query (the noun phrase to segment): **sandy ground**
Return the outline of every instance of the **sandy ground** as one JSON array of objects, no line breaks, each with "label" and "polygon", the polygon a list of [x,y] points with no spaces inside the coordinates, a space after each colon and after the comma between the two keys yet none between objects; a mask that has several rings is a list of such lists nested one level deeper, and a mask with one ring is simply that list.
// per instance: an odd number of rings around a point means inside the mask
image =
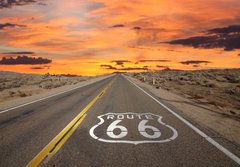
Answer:
[{"label": "sandy ground", "polygon": [[71,89],[97,81],[107,77],[107,76],[86,77],[76,76],[43,75],[31,74],[24,74],[9,72],[0,72],[0,111],[3,110],[32,101],[52,95],[57,93]]},{"label": "sandy ground", "polygon": [[128,74],[132,80],[148,90],[181,112],[189,118],[203,127],[216,132],[222,136],[238,145],[240,144],[240,73],[240,69],[229,69],[227,70],[212,70],[190,71],[163,71],[159,72],[137,73],[130,73]]}]

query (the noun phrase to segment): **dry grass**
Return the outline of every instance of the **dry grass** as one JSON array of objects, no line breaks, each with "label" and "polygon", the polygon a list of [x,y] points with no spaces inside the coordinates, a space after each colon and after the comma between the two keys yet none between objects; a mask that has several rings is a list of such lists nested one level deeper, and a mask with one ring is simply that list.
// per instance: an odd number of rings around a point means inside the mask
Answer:
[{"label": "dry grass", "polygon": [[37,94],[47,90],[53,89],[67,85],[74,85],[78,83],[89,79],[91,77],[85,77],[70,75],[52,75],[48,74],[44,75],[26,74],[22,74],[9,72],[0,72],[0,101],[7,101],[15,98],[31,96],[35,94]]},{"label": "dry grass", "polygon": [[[213,105],[219,109],[226,114],[232,114],[236,115],[240,117],[240,69],[227,69],[223,70],[209,70],[187,71],[164,71],[154,72],[136,73],[128,74],[142,81],[152,85],[158,88],[165,89],[189,98],[193,99],[197,102],[205,102],[205,104]],[[154,85],[153,84],[153,78],[155,81]]]}]

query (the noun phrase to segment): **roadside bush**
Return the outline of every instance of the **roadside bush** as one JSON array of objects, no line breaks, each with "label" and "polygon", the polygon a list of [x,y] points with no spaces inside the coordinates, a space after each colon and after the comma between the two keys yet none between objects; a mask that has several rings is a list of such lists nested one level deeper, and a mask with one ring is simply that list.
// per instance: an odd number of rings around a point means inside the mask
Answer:
[{"label": "roadside bush", "polygon": [[24,97],[28,96],[25,92],[19,91],[18,92],[18,93],[20,97]]}]

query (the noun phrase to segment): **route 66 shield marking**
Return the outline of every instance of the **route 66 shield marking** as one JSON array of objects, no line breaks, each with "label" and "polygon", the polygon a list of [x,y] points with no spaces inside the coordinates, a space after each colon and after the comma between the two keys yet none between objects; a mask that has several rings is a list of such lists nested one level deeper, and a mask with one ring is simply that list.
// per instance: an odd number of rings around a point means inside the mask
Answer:
[{"label": "route 66 shield marking", "polygon": [[92,127],[89,132],[90,136],[95,139],[103,142],[112,143],[123,143],[136,144],[134,145],[145,143],[164,143],[169,142],[177,138],[178,134],[175,128],[167,124],[162,121],[162,116],[150,113],[135,113],[130,112],[126,113],[108,113],[98,116],[100,122]]}]

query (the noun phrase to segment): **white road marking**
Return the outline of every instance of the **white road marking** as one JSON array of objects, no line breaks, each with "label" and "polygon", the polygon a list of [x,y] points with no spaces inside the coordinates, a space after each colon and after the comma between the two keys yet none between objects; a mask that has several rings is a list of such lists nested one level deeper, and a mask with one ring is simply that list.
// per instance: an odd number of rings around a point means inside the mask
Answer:
[{"label": "white road marking", "polygon": [[2,111],[0,111],[0,114],[2,114],[15,109],[25,106],[41,101],[55,96],[69,92],[83,87],[86,86],[93,84],[99,81],[103,80],[112,76],[114,75],[110,75],[108,76],[103,78],[99,80],[95,81],[91,83],[87,83],[75,88],[70,89],[65,91],[62,91],[58,93],[45,97],[29,102],[13,107],[12,107],[8,109],[6,109]]},{"label": "white road marking", "polygon": [[196,127],[188,121],[182,117],[165,105],[159,101],[155,98],[140,87],[136,84],[130,80],[125,76],[123,75],[126,79],[147,95],[152,98],[152,99],[163,107],[168,111],[178,118],[179,119],[189,127],[195,131],[197,133],[204,138],[213,145],[217,148],[234,161],[238,164],[240,165],[240,158],[231,152],[223,146],[217,142],[207,135],[202,131]]},{"label": "white road marking", "polygon": [[[128,112],[126,113],[108,113],[98,116],[100,120],[100,122],[92,127],[89,132],[90,136],[96,140],[108,143],[122,143],[133,144],[138,145],[136,144],[151,143],[164,143],[172,141],[178,137],[178,134],[175,128],[163,122],[162,121],[162,116],[150,113],[136,113]],[[118,124],[125,120],[129,121],[134,120],[132,119],[139,120],[138,129],[136,129],[139,133],[139,139],[132,138],[128,136],[128,127],[123,126]],[[106,134],[112,139],[105,138],[105,136],[98,137],[95,133],[97,128],[102,125],[105,121],[104,119],[114,121],[110,124],[106,130]],[[161,137],[161,133],[159,129],[153,126],[148,125],[146,124],[149,120],[152,121],[156,121],[160,126],[168,129],[172,132],[172,136],[170,136],[163,138],[159,138]],[[115,128],[121,131],[118,135],[114,134],[114,133]],[[152,134],[148,134],[146,130],[146,129],[150,129],[154,133]],[[131,114],[133,117],[133,119],[129,117]],[[142,139],[143,136],[146,139]],[[109,123],[109,121],[105,122]]]}]

